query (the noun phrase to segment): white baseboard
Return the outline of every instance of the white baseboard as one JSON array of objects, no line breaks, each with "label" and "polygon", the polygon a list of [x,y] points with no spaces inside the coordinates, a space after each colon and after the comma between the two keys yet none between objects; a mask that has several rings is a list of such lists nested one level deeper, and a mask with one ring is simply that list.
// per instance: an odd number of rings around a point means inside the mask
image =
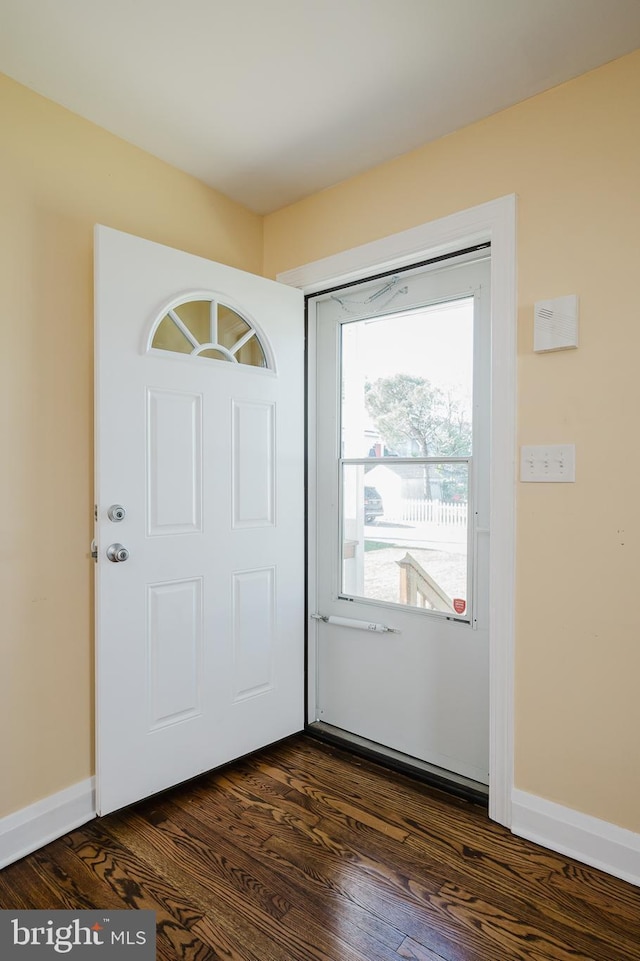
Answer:
[{"label": "white baseboard", "polygon": [[[514,788],[512,795],[512,830],[514,834],[604,871],[640,887],[640,834]],[[0,819],[0,869],[82,825],[95,817],[95,779],[91,778]]]},{"label": "white baseboard", "polygon": [[513,833],[557,852],[571,857],[640,887],[640,834],[633,832],[592,816],[587,815],[520,790],[514,789],[512,795],[512,828]]},{"label": "white baseboard", "polygon": [[90,778],[7,816],[0,820],[0,869],[80,826],[96,816],[95,801],[95,778]]}]

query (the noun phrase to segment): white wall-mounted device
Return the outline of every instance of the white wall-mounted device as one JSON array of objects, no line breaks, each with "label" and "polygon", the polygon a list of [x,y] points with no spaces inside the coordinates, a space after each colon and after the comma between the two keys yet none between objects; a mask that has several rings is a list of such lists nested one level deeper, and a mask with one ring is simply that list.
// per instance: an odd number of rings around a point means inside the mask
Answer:
[{"label": "white wall-mounted device", "polygon": [[537,301],[534,306],[534,352],[543,352],[574,348],[578,347],[578,295],[569,295],[549,300]]}]

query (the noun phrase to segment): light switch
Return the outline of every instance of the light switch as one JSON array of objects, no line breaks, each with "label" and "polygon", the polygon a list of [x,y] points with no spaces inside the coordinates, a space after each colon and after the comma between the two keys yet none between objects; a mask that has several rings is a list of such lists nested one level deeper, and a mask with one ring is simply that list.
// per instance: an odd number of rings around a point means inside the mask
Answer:
[{"label": "light switch", "polygon": [[524,482],[575,482],[575,444],[561,444],[559,445],[522,445],[521,450],[520,479]]}]

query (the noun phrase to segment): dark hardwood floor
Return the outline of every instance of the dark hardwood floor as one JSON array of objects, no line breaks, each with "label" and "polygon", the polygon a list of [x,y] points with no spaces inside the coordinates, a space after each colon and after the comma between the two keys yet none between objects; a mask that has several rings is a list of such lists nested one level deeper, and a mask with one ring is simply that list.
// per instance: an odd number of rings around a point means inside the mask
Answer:
[{"label": "dark hardwood floor", "polygon": [[511,961],[640,961],[640,889],[524,841],[488,820],[484,810],[304,736],[300,736],[121,812],[90,823],[0,872],[0,908],[147,908],[157,911],[157,958],[238,961]]}]

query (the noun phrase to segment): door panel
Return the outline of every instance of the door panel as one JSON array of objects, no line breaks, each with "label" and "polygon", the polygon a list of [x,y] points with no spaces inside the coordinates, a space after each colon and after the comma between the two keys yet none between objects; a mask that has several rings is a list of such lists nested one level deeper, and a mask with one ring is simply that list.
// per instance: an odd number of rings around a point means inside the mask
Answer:
[{"label": "door panel", "polygon": [[[488,732],[484,717],[486,712],[484,692],[488,690],[488,659],[482,644],[470,648],[456,636],[453,624],[439,625],[426,635],[424,627],[417,648],[406,620],[385,616],[382,621],[401,630],[401,634],[383,634],[324,624],[319,624],[319,720],[383,746],[481,783],[487,783]],[[350,605],[349,618],[368,620],[365,606]],[[473,685],[456,679],[462,662],[473,677]]]},{"label": "door panel", "polygon": [[182,533],[202,533],[202,498],[203,476],[202,447],[202,396],[197,394],[157,388],[147,388],[147,430],[148,536],[157,536]]},{"label": "door panel", "polygon": [[[434,269],[419,268],[386,280],[370,281],[310,300],[310,317],[317,354],[313,373],[316,384],[317,612],[330,620],[317,621],[317,720],[427,763],[485,784],[488,780],[489,739],[488,588],[489,511],[489,260],[476,260]],[[470,416],[460,414],[456,436],[434,429],[428,437],[403,426],[418,414],[419,403],[426,402],[430,413],[451,398],[458,373],[466,382],[458,391],[466,397]],[[398,374],[418,383],[410,403],[400,404],[400,427],[390,421],[389,406],[376,418],[372,394],[380,387],[398,388]],[[389,626],[394,632],[358,629],[375,624]],[[444,416],[429,422],[429,429],[451,422]],[[350,627],[334,621],[334,617],[361,623]],[[448,342],[438,354],[437,337]]]},{"label": "door panel", "polygon": [[275,485],[275,408],[273,404],[267,404],[234,400],[232,417],[233,513],[233,528],[272,527],[275,522],[274,489]]},{"label": "door panel", "polygon": [[[303,361],[302,296],[299,291],[103,227],[96,228],[96,339],[97,741],[98,811],[102,814],[163,789],[301,729],[303,722]],[[112,564],[105,552],[112,543],[121,543],[131,552],[127,561]],[[109,506],[122,504],[127,515],[118,523],[109,519]]]}]

